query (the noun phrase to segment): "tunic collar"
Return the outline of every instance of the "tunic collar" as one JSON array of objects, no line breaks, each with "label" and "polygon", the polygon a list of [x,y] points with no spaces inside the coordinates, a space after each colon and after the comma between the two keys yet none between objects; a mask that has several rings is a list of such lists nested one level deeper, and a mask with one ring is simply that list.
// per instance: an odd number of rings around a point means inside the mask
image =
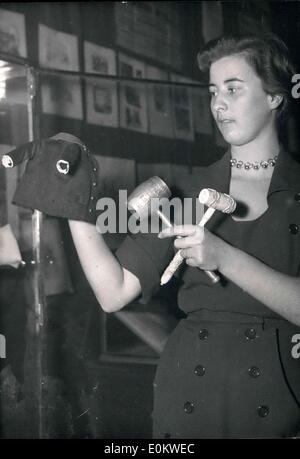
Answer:
[{"label": "tunic collar", "polygon": [[275,192],[280,191],[288,190],[295,191],[300,191],[300,164],[296,160],[292,158],[290,154],[281,148],[275,167],[272,177],[269,189],[268,196]]},{"label": "tunic collar", "polygon": [[84,145],[82,141],[80,139],[73,135],[68,133],[62,132],[61,132],[49,138],[55,140],[61,140],[72,143],[76,143],[83,147]]},{"label": "tunic collar", "polygon": [[[281,147],[273,172],[268,193],[268,197],[272,194],[279,191],[290,190],[300,192],[300,164],[294,159]],[[209,188],[213,188],[219,191],[227,193],[229,192],[229,187],[231,174],[230,157],[230,149],[228,149],[220,160],[210,166],[212,174],[210,174],[207,178],[205,186]]]}]

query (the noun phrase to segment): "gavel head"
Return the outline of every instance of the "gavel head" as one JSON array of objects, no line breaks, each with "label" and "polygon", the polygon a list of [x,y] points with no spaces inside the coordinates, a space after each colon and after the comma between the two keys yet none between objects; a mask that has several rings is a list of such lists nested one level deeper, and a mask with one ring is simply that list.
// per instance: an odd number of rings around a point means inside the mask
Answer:
[{"label": "gavel head", "polygon": [[207,206],[223,212],[224,213],[233,213],[236,208],[236,202],[230,195],[213,190],[215,189],[206,188],[201,191],[199,195],[199,199],[200,203],[204,204]]},{"label": "gavel head", "polygon": [[139,218],[143,218],[149,215],[151,210],[151,199],[156,198],[160,199],[163,198],[168,198],[171,196],[171,192],[167,185],[161,178],[157,176],[153,176],[147,180],[136,187],[133,191],[128,198],[127,202],[127,206],[129,210],[138,214]]}]

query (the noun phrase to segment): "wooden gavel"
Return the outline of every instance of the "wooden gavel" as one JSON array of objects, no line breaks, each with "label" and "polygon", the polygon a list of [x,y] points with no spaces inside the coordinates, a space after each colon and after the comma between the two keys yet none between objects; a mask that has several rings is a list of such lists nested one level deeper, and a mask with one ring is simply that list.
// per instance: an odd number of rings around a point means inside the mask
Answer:
[{"label": "wooden gavel", "polygon": [[[231,213],[235,211],[236,205],[236,201],[230,196],[212,189],[203,189],[200,193],[198,198],[200,202],[208,207],[200,222],[197,224],[201,227],[204,227],[207,222],[211,217],[215,211],[215,210],[219,210],[224,213]],[[184,259],[181,255],[181,250],[179,250],[174,257],[164,272],[161,278],[161,285],[166,284],[171,278],[176,271],[184,260]],[[209,270],[205,270],[206,274],[210,277],[213,283],[217,283],[221,278],[215,273]]]},{"label": "wooden gavel", "polygon": [[[158,199],[165,198],[170,198],[171,192],[165,182],[159,176],[153,176],[138,186],[130,195],[127,201],[127,206],[130,211],[136,212],[139,218],[144,218],[151,214],[151,201],[154,197]],[[199,201],[209,207],[208,208],[198,225],[203,227],[217,209],[225,213],[232,213],[236,207],[236,201],[230,196],[212,189],[203,189],[199,195]],[[184,259],[183,258],[179,250],[163,274],[161,280],[161,285],[163,285],[169,281]],[[173,226],[170,221],[159,209],[155,209],[156,213],[166,225],[171,228]],[[206,274],[210,277],[213,283],[219,282],[219,276],[213,272],[205,269]]]},{"label": "wooden gavel", "polygon": [[[133,191],[128,198],[127,203],[128,209],[132,212],[136,212],[140,219],[145,218],[153,212],[153,208],[151,206],[151,200],[155,198],[158,199],[166,198],[170,198],[171,194],[170,190],[166,184],[161,178],[157,176],[153,176],[147,180],[136,187]],[[155,209],[155,212],[168,227],[172,227],[172,225],[168,218],[158,209]]]}]

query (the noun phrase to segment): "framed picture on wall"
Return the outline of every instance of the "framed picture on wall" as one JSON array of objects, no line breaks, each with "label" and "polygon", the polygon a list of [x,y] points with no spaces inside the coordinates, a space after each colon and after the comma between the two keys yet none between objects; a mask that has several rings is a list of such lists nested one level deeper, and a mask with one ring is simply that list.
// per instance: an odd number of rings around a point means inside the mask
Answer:
[{"label": "framed picture on wall", "polygon": [[85,73],[93,73],[105,75],[116,75],[116,55],[115,51],[109,48],[105,47],[86,41],[84,41],[84,53]]},{"label": "framed picture on wall", "polygon": [[57,31],[42,24],[39,24],[38,36],[39,44],[39,62],[42,67],[51,68],[60,70],[79,71],[78,41],[77,36],[67,33]]},{"label": "framed picture on wall", "polygon": [[[116,82],[108,79],[98,78],[99,79],[86,78],[86,93],[87,115],[87,122],[93,124],[101,125],[105,126],[118,127],[118,107],[117,86]],[[116,55],[114,50],[85,41],[84,44],[85,70],[88,73],[92,73],[104,75],[116,75]]]},{"label": "framed picture on wall", "polygon": [[[141,83],[128,81],[128,82],[120,82],[120,123],[121,127],[132,130],[148,133],[148,122],[146,89],[146,85]],[[119,55],[119,72],[120,76],[131,78],[141,79],[145,78],[145,63],[129,57],[121,53]]]},{"label": "framed picture on wall", "polygon": [[42,109],[42,113],[57,115],[64,117],[82,120],[83,118],[82,98],[81,91],[81,86],[79,77],[67,76],[48,76],[43,78],[41,85]]},{"label": "framed picture on wall", "polygon": [[[172,93],[172,106],[175,135],[176,138],[191,141],[195,140],[194,139],[193,106],[192,105],[191,90],[189,86],[179,86],[173,85],[171,93]],[[185,77],[173,74],[171,74],[171,82],[190,84],[191,80]]]},{"label": "framed picture on wall", "polygon": [[16,55],[25,58],[27,57],[26,30],[25,27],[25,21],[24,14],[19,13],[10,11],[0,8],[0,50],[6,53]]},{"label": "framed picture on wall", "polygon": [[[169,138],[173,138],[174,136],[172,120],[171,100],[170,93],[170,85],[156,83],[147,85],[148,106],[149,116],[149,130],[150,134],[156,135]],[[147,79],[160,80],[168,81],[168,73],[158,68],[147,65],[146,68],[146,73]]]}]

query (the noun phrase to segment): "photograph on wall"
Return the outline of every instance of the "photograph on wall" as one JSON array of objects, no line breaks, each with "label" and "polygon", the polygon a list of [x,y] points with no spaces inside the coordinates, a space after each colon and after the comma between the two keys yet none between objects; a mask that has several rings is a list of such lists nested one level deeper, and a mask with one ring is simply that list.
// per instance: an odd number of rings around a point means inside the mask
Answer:
[{"label": "photograph on wall", "polygon": [[[148,132],[147,100],[146,95],[147,90],[146,85],[138,82],[125,81],[120,83],[120,126],[132,130],[143,132]],[[123,77],[141,79],[145,78],[145,64],[135,59],[129,57],[121,53],[119,55],[119,75]]]},{"label": "photograph on wall", "polygon": [[[191,90],[189,86],[180,86],[172,85],[172,105],[174,128],[176,138],[189,141],[193,141],[194,139],[193,114],[193,110],[191,94]],[[190,84],[191,80],[185,77],[173,74],[171,74],[171,81],[175,83],[181,83]]]},{"label": "photograph on wall", "polygon": [[75,35],[58,31],[39,23],[39,64],[43,67],[56,69],[60,70],[79,71],[78,41],[78,39]]},{"label": "photograph on wall", "polygon": [[116,40],[117,45],[122,47],[137,54],[145,56],[165,65],[172,67],[176,71],[181,71],[183,64],[182,46],[184,39],[182,30],[180,26],[180,14],[177,8],[170,2],[159,2],[142,1],[138,2],[115,2],[114,9],[115,14]]},{"label": "photograph on wall", "polygon": [[57,115],[64,117],[78,119],[83,119],[82,96],[81,93],[81,85],[79,77],[53,76],[48,75],[47,77],[44,77],[41,86],[42,110],[43,113]]},{"label": "photograph on wall", "polygon": [[24,14],[19,13],[10,11],[0,8],[0,50],[6,53],[16,55],[25,58],[27,57],[26,30],[25,25],[25,19]]},{"label": "photograph on wall", "polygon": [[205,43],[213,39],[222,35],[223,33],[223,16],[222,1],[202,1],[201,4],[202,10],[201,8],[202,16],[202,35],[204,39]]},{"label": "photograph on wall", "polygon": [[[172,121],[171,99],[170,94],[171,89],[169,85],[156,83],[147,85],[148,106],[149,120],[149,133],[155,135],[170,138],[174,137]],[[156,67],[146,65],[146,75],[147,79],[168,81],[168,73]]]},{"label": "photograph on wall", "polygon": [[[118,127],[118,108],[117,85],[116,81],[100,78],[87,78],[86,83],[87,123],[101,125],[105,126]],[[84,44],[85,68],[85,72],[105,75],[116,76],[116,54],[114,50],[85,41]]]},{"label": "photograph on wall", "polygon": [[105,47],[86,41],[84,41],[84,53],[85,73],[92,73],[108,75],[116,75],[116,54],[114,50],[109,48]]},{"label": "photograph on wall", "polygon": [[210,108],[210,96],[207,88],[201,87],[195,87],[191,89],[192,101],[193,105],[194,127],[195,132],[208,135],[213,135],[213,120]]}]

